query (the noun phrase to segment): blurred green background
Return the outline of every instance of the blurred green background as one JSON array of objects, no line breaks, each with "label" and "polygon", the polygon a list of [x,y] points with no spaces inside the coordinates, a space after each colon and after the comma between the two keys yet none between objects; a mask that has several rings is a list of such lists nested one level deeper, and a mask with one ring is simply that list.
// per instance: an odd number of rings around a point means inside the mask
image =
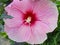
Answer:
[{"label": "blurred green background", "polygon": [[[22,43],[13,42],[15,41],[10,40],[4,31],[4,23],[3,18],[12,18],[10,16],[6,16],[4,13],[4,7],[12,2],[11,0],[0,0],[0,45],[31,45],[24,42]],[[53,1],[55,3],[56,3],[59,13],[58,21],[57,25],[58,23],[58,26],[55,30],[54,32],[46,34],[48,35],[48,39],[42,44],[39,45],[60,45],[60,0],[50,0]]]}]

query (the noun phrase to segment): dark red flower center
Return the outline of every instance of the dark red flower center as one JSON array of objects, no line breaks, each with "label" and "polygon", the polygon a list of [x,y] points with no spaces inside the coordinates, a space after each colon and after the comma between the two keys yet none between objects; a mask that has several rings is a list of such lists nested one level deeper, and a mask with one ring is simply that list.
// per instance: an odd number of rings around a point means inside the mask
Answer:
[{"label": "dark red flower center", "polygon": [[35,12],[34,14],[33,11],[26,11],[26,12],[23,16],[23,20],[26,20],[23,22],[27,25],[30,25],[28,24],[33,25],[37,19],[36,16]]}]

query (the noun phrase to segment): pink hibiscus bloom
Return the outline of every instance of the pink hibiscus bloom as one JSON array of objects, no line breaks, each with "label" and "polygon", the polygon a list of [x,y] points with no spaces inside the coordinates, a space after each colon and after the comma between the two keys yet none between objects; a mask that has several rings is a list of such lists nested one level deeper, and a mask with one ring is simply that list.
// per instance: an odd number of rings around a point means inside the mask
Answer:
[{"label": "pink hibiscus bloom", "polygon": [[10,15],[15,18],[9,19],[4,19],[5,23],[5,27],[3,28],[5,28],[5,32],[6,32],[9,38],[17,42],[26,42],[32,44],[40,44],[44,42],[47,38],[47,33],[54,31],[54,30],[57,26],[58,15],[58,11],[56,5],[49,0],[13,0],[13,2],[5,8],[5,9],[9,16]]}]

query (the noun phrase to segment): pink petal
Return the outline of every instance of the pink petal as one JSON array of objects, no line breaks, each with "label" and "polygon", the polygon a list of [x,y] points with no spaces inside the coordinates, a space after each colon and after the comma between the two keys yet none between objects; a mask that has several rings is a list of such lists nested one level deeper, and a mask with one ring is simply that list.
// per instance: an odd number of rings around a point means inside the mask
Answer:
[{"label": "pink petal", "polygon": [[40,2],[36,3],[34,10],[35,14],[36,12],[36,15],[39,15],[37,16],[38,18],[38,19],[47,24],[48,28],[49,26],[50,28],[49,32],[55,31],[53,30],[57,27],[58,15],[58,11],[56,5],[49,0],[40,0]]},{"label": "pink petal", "polygon": [[34,32],[34,35],[31,35],[29,40],[27,42],[31,44],[41,44],[47,39],[47,35],[45,34],[39,34],[38,32]]},{"label": "pink petal", "polygon": [[27,26],[23,24],[19,29],[19,33],[18,33],[20,36],[21,37],[18,39],[22,39],[19,41],[25,41],[25,43],[28,39],[29,41],[30,34],[31,36],[30,29],[31,31],[30,26]]},{"label": "pink petal", "polygon": [[37,21],[35,25],[32,27],[31,28],[31,35],[28,41],[27,42],[31,44],[40,44],[44,42],[47,38],[46,32],[50,31],[48,30],[49,28],[47,25],[41,22]]},{"label": "pink petal", "polygon": [[26,11],[34,9],[33,8],[31,1],[32,0],[21,0],[23,1],[17,0],[15,0],[11,3],[13,3],[13,7],[14,6],[21,11],[25,13]]},{"label": "pink petal", "polygon": [[50,26],[50,28],[49,32],[53,32],[56,27],[57,27],[57,24],[58,18],[54,16],[51,17],[51,16],[48,18],[49,17],[43,18],[41,22],[42,22],[46,23],[49,28]]},{"label": "pink petal", "polygon": [[20,11],[10,5],[13,5],[11,4],[5,8],[6,12],[8,12],[8,15],[12,16],[14,18],[10,19],[4,19],[6,25],[10,26],[11,27],[19,26],[23,21],[22,18],[22,14],[23,13],[19,12]]},{"label": "pink petal", "polygon": [[14,28],[8,27],[6,24],[4,28],[4,29],[10,39],[15,41],[18,40],[19,40],[18,37],[18,30],[19,28],[18,27]]},{"label": "pink petal", "polygon": [[26,26],[24,24],[19,27],[21,28],[15,27],[17,28],[11,28],[5,25],[5,31],[8,35],[9,38],[17,42],[25,42],[29,39],[30,35],[30,27]]},{"label": "pink petal", "polygon": [[[5,25],[5,32],[8,34],[9,38],[17,42],[26,42],[32,44],[39,44],[44,42],[47,38],[45,31],[45,27],[48,32],[48,29],[45,24],[44,24],[40,22],[38,20],[34,26],[30,28],[29,26],[24,25],[24,24],[19,27],[21,28],[17,27],[15,28],[7,27],[9,26]],[[40,27],[41,27],[41,28],[40,29]],[[31,31],[31,29],[32,29],[32,30]],[[42,33],[42,31],[43,31],[43,32]]]},{"label": "pink petal", "polygon": [[44,33],[48,33],[50,30],[50,29],[47,25],[46,23],[40,21],[36,21],[35,25],[33,27],[32,25],[32,30],[36,30],[42,34]]}]

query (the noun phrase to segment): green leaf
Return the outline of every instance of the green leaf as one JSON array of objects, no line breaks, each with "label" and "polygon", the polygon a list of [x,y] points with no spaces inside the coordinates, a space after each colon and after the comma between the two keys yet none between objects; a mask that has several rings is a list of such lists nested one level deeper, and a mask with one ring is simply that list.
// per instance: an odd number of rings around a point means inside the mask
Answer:
[{"label": "green leaf", "polygon": [[4,9],[3,3],[1,3],[0,6],[0,15],[3,13]]},{"label": "green leaf", "polygon": [[58,5],[56,6],[60,6],[60,1],[59,1],[54,2]]},{"label": "green leaf", "polygon": [[4,32],[4,27],[1,23],[0,26],[0,32]]},{"label": "green leaf", "polygon": [[0,37],[5,38],[7,38],[7,34],[4,32],[0,32]]},{"label": "green leaf", "polygon": [[12,16],[8,15],[5,13],[1,15],[0,18],[1,19],[5,18],[5,19],[9,18],[10,19],[14,18]]},{"label": "green leaf", "polygon": [[3,3],[9,1],[7,0],[0,0],[0,2],[2,2]]}]

